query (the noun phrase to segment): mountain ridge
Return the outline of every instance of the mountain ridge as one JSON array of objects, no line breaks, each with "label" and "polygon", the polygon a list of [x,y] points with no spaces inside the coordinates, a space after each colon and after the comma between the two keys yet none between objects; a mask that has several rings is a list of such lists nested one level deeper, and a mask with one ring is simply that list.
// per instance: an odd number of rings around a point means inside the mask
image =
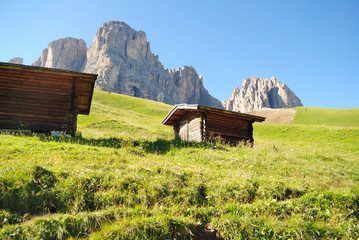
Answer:
[{"label": "mountain ridge", "polygon": [[183,103],[195,103],[213,107],[222,108],[221,102],[209,94],[205,88],[203,82],[203,77],[198,75],[193,66],[186,65],[176,69],[165,69],[158,56],[153,54],[145,32],[140,30],[136,31],[124,22],[118,21],[109,21],[102,24],[102,26],[98,29],[93,42],[87,50],[86,44],[82,39],[66,38],[59,39],[50,43],[48,47],[44,49],[39,59],[32,64],[38,66],[58,68],[70,70],[94,73],[98,74],[98,79],[95,86],[104,90],[167,103],[172,105]]},{"label": "mountain ridge", "polygon": [[267,78],[252,77],[250,78],[246,78],[243,80],[241,88],[235,87],[231,97],[225,99],[222,103],[223,107],[228,110],[243,112],[249,112],[264,108],[290,108],[294,107],[303,106],[300,99],[283,83],[279,81],[274,77],[269,79]]},{"label": "mountain ridge", "polygon": [[48,47],[43,50],[41,55],[38,60],[31,65],[36,66],[53,68],[57,68],[66,70],[77,71],[77,72],[81,71],[82,66],[85,59],[86,58],[87,48],[85,41],[82,39],[78,39],[70,37],[62,38],[57,40],[53,41],[48,44]]}]

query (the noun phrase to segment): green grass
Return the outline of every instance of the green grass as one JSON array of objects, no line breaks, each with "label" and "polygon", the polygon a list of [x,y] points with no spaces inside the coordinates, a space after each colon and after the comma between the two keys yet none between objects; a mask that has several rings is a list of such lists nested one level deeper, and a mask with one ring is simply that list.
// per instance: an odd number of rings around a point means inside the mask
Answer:
[{"label": "green grass", "polygon": [[203,227],[215,231],[225,239],[358,239],[359,232],[359,127],[341,127],[295,124],[290,125],[256,124],[254,128],[255,146],[251,148],[244,146],[233,147],[212,143],[191,143],[174,140],[171,127],[160,125],[161,121],[172,107],[164,104],[96,90],[90,115],[79,117],[78,129],[82,134],[74,138],[51,137],[40,135],[0,134],[0,228],[0,239],[195,239],[203,233]]},{"label": "green grass", "polygon": [[359,127],[359,108],[353,109],[336,109],[326,108],[304,107],[297,107],[297,112],[294,119],[293,123],[296,124],[319,125],[327,126],[350,127]]},{"label": "green grass", "polygon": [[162,120],[172,108],[172,106],[162,103],[139,98],[132,97],[124,95],[106,92],[95,89],[94,98],[92,102],[92,108],[89,116],[81,115],[78,116],[78,131],[87,136],[92,138],[107,137],[122,137],[128,139],[149,139],[153,140],[160,138],[169,139],[173,134],[172,130],[161,125]]}]

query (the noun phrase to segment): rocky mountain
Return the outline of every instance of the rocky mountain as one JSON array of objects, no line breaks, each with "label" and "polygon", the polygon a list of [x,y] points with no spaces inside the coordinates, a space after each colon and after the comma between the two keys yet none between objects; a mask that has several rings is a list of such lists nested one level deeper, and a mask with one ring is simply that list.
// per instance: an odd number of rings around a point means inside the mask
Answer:
[{"label": "rocky mountain", "polygon": [[17,57],[13,58],[8,61],[8,63],[23,64],[23,58]]},{"label": "rocky mountain", "polygon": [[253,77],[249,78],[244,78],[241,88],[235,87],[234,91],[231,97],[227,99],[222,102],[224,108],[228,110],[240,112],[248,112],[253,111],[264,108],[290,108],[300,106],[302,106],[301,100],[283,83],[279,81],[278,82],[274,76],[270,79],[266,78]]},{"label": "rocky mountain", "polygon": [[110,21],[103,24],[98,30],[92,44],[88,49],[87,56],[82,68],[83,72],[98,73],[98,79],[95,85],[105,90],[124,94],[163,102],[170,104],[189,103],[196,103],[216,107],[222,107],[221,103],[210,95],[203,85],[203,78],[197,74],[196,70],[191,66],[186,66],[173,70],[169,70],[165,69],[159,60],[159,57],[151,52],[150,44],[147,40],[146,32],[140,31],[136,31],[123,22],[117,21]]},{"label": "rocky mountain", "polygon": [[159,57],[151,52],[150,44],[147,40],[146,32],[140,31],[136,31],[123,22],[117,21],[110,21],[103,24],[98,30],[91,46],[87,50],[85,40],[72,38],[65,38],[54,41],[49,44],[48,48],[44,49],[41,56],[33,65],[38,66],[71,70],[98,74],[98,78],[96,82],[96,86],[104,90],[163,102],[170,104],[189,103],[195,103],[209,106],[222,108],[220,101],[211,96],[205,88],[203,84],[203,77],[198,75],[195,69],[191,66],[184,66],[175,70],[173,69],[165,69],[159,60]]},{"label": "rocky mountain", "polygon": [[39,59],[31,65],[37,66],[62,69],[76,71],[81,71],[82,66],[85,60],[87,52],[87,48],[86,44],[84,40],[67,37],[53,41],[53,42],[49,43],[48,47],[44,49]]}]

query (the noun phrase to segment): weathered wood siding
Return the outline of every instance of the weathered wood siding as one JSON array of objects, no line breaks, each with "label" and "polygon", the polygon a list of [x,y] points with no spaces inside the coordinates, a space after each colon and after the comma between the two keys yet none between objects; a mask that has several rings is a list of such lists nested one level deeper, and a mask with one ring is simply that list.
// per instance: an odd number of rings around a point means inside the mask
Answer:
[{"label": "weathered wood siding", "polygon": [[178,104],[172,109],[166,117],[162,120],[162,124],[166,125],[173,126],[176,137],[180,137],[182,140],[197,141],[197,142],[204,141],[220,141],[235,145],[243,141],[253,146],[253,122],[261,122],[266,119],[263,117],[242,113],[241,113],[194,104]]},{"label": "weathered wood siding", "polygon": [[195,117],[197,118],[188,119],[180,123],[178,136],[183,140],[190,141],[201,142],[202,140],[202,134],[201,123],[202,121],[200,117]]},{"label": "weathered wood siding", "polygon": [[210,113],[206,115],[206,131],[207,135],[212,134],[216,134],[225,136],[229,136],[241,138],[245,139],[246,138],[252,138],[251,127],[252,122],[231,116],[222,115]]},{"label": "weathered wood siding", "polygon": [[38,132],[61,131],[72,134],[76,131],[77,113],[88,114],[93,92],[94,83],[96,79],[96,75],[86,75],[71,73],[54,71],[27,67],[0,65],[0,129],[27,129]]}]

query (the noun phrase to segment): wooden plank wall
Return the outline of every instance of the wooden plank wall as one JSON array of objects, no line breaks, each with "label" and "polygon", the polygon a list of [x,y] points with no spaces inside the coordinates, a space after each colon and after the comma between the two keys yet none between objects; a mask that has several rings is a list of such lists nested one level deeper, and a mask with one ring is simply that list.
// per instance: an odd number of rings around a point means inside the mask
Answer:
[{"label": "wooden plank wall", "polygon": [[202,123],[201,117],[197,117],[183,121],[180,125],[179,130],[179,137],[183,140],[190,141],[201,142],[202,140],[202,136],[201,121]]},{"label": "wooden plank wall", "polygon": [[78,85],[76,85],[76,90],[78,102],[78,106],[79,114],[84,114],[88,115],[89,113],[92,99],[94,87],[94,83],[96,79],[87,77],[77,77],[77,81]]},{"label": "wooden plank wall", "polygon": [[22,70],[9,68],[0,68],[0,129],[29,129],[37,132],[64,131],[72,135],[76,129],[77,114],[80,111],[88,114],[91,101],[94,82],[94,79],[86,79],[86,77],[75,77],[70,74],[62,74],[38,71],[31,71],[27,69]]},{"label": "wooden plank wall", "polygon": [[229,136],[233,138],[243,139],[252,138],[252,133],[251,122],[238,118],[231,116],[222,115],[213,113],[208,113],[206,116],[206,136],[208,137],[211,135]]}]

